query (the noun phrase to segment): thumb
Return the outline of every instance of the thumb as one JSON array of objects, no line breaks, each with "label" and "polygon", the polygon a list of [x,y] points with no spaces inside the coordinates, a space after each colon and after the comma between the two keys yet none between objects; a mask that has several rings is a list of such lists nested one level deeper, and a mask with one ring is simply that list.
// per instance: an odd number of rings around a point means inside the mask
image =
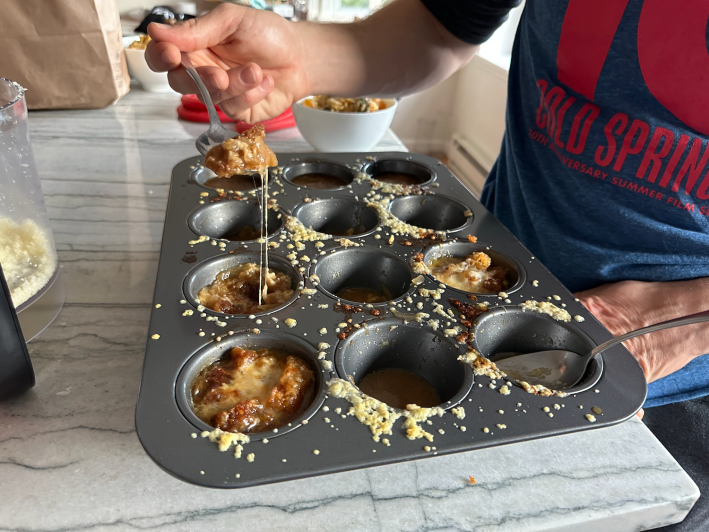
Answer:
[{"label": "thumb", "polygon": [[223,4],[201,17],[189,20],[181,24],[173,26],[156,23],[149,24],[148,33],[153,41],[160,42],[168,42],[174,44],[182,52],[191,52],[218,45],[235,32],[244,17],[247,8],[230,4]]}]

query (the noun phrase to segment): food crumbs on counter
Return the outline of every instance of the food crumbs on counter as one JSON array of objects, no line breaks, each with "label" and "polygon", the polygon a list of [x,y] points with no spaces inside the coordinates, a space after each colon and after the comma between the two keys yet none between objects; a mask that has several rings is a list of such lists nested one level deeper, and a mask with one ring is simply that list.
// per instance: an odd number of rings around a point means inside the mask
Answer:
[{"label": "food crumbs on counter", "polygon": [[292,328],[296,326],[297,325],[297,321],[296,320],[292,318],[287,318],[284,323],[290,328]]},{"label": "food crumbs on counter", "polygon": [[306,419],[305,419],[301,421],[301,424],[305,425],[308,424],[308,420]]},{"label": "food crumbs on counter", "polygon": [[487,434],[488,432],[489,434],[489,429],[486,427],[482,429],[483,432]]},{"label": "food crumbs on counter", "polygon": [[266,438],[265,437],[262,441],[263,444],[265,444],[269,443],[269,440]]},{"label": "food crumbs on counter", "polygon": [[476,481],[474,477],[473,476],[469,476],[469,480],[470,484],[476,484]]},{"label": "food crumbs on counter", "polygon": [[328,307],[328,305],[326,304],[319,304],[318,303],[317,308],[322,309],[327,309]]},{"label": "food crumbs on counter", "polygon": [[579,409],[583,409],[583,405],[579,405],[578,407]]},{"label": "food crumbs on counter", "polygon": [[553,299],[558,301],[561,300],[561,297],[557,295],[552,295],[552,297]]},{"label": "food crumbs on counter", "polygon": [[429,452],[431,451],[431,447],[429,446],[425,446],[424,445],[423,450]]},{"label": "food crumbs on counter", "polygon": [[194,439],[196,439],[198,437],[197,433],[191,433],[191,437]]},{"label": "food crumbs on counter", "polygon": [[315,449],[311,452],[315,455],[319,455],[320,453],[321,452],[317,449]]},{"label": "food crumbs on counter", "polygon": [[572,318],[576,321],[579,322],[584,322],[585,320],[585,318],[579,315],[576,315]]},{"label": "food crumbs on counter", "polygon": [[194,314],[194,311],[191,309],[186,309],[182,314],[182,316],[190,316]]},{"label": "food crumbs on counter", "polygon": [[328,360],[322,360],[321,365],[322,363],[323,368],[329,371],[332,371],[332,362]]},{"label": "food crumbs on counter", "polygon": [[188,302],[184,299],[183,299],[179,301],[181,305],[182,304],[186,304]]},{"label": "food crumbs on counter", "polygon": [[500,389],[499,392],[500,394],[505,395],[510,395],[511,392],[509,387],[507,385],[503,385]]},{"label": "food crumbs on counter", "polygon": [[285,459],[282,459],[282,462],[285,462],[283,463],[287,462],[287,459],[283,458]]},{"label": "food crumbs on counter", "polygon": [[603,410],[599,407],[595,406],[591,408],[591,411],[596,415],[601,415],[603,414]]},{"label": "food crumbs on counter", "polygon": [[246,460],[249,462],[253,462],[255,458],[255,454],[254,453],[250,453],[246,456]]},{"label": "food crumbs on counter", "polygon": [[504,410],[501,409],[499,410],[498,411],[499,414],[504,414]]},{"label": "food crumbs on counter", "polygon": [[158,303],[158,304],[155,305],[155,307],[156,309],[161,308],[162,305]]},{"label": "food crumbs on counter", "polygon": [[445,435],[445,431],[442,429],[438,429],[439,434],[443,435],[444,433]]},{"label": "food crumbs on counter", "polygon": [[451,408],[451,413],[453,413],[457,418],[461,420],[465,418],[465,412],[464,407],[460,406],[461,407],[457,407]]},{"label": "food crumbs on counter", "polygon": [[491,384],[488,384],[488,387],[491,389],[496,389],[496,387],[493,383],[489,383]]},{"label": "food crumbs on counter", "polygon": [[319,334],[323,335],[327,334],[327,329],[323,327],[323,329],[322,327],[319,331],[318,330]]},{"label": "food crumbs on counter", "polygon": [[201,475],[204,475],[205,473],[202,469],[200,472]]},{"label": "food crumbs on counter", "polygon": [[496,424],[497,428],[502,429],[500,430],[505,429],[508,427],[504,424]]},{"label": "food crumbs on counter", "polygon": [[382,442],[386,447],[390,446],[390,441],[386,438],[382,438]]},{"label": "food crumbs on counter", "polygon": [[160,335],[158,334],[154,334],[150,337],[154,340],[156,340],[160,338]]},{"label": "food crumbs on counter", "polygon": [[596,389],[594,389],[594,393],[600,393],[600,390]]},{"label": "food crumbs on counter", "polygon": [[552,412],[550,412],[546,414],[551,418],[555,416],[554,415]]},{"label": "food crumbs on counter", "polygon": [[464,426],[461,426],[459,427],[460,431],[464,432],[468,429]]},{"label": "food crumbs on counter", "polygon": [[200,195],[202,197],[206,197],[210,194],[207,192],[201,192]]},{"label": "food crumbs on counter", "polygon": [[198,334],[198,336],[202,337],[205,336],[205,332],[204,331],[200,331]]},{"label": "food crumbs on counter", "polygon": [[590,422],[592,423],[596,421],[596,417],[594,415],[590,414],[586,414],[584,417]]},{"label": "food crumbs on counter", "polygon": [[240,478],[240,474],[238,472],[235,476],[235,478],[238,478],[236,479]]}]

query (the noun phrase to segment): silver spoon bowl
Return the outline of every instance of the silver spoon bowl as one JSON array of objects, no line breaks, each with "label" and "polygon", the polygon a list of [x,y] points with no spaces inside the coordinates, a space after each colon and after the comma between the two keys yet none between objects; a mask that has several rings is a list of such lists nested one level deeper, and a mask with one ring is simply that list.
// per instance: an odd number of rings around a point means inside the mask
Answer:
[{"label": "silver spoon bowl", "polygon": [[236,136],[235,132],[224,127],[219,118],[217,112],[210,95],[186,53],[182,53],[181,58],[181,63],[187,72],[197,85],[208,112],[210,124],[209,129],[198,137],[195,143],[197,149],[202,155],[206,155],[211,148],[222,143],[226,140],[230,139]]},{"label": "silver spoon bowl", "polygon": [[514,353],[499,353],[491,358],[500,370],[504,372],[511,378],[518,381],[525,381],[532,385],[540,384],[548,388],[561,391],[577,386],[586,373],[588,365],[595,356],[609,348],[631,338],[657,331],[691,324],[709,321],[709,310],[684,317],[670,320],[632,331],[612,339],[598,346],[588,353],[580,354],[566,350],[550,350],[524,354]]}]

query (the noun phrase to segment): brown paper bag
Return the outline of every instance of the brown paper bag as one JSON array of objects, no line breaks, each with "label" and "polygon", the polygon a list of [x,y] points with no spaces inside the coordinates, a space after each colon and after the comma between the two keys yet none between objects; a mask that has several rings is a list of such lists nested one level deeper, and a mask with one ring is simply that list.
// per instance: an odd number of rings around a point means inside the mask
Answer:
[{"label": "brown paper bag", "polygon": [[11,0],[2,3],[0,18],[0,76],[17,82],[27,88],[26,98],[29,109],[82,108],[102,108],[114,103],[129,90],[129,80],[121,37],[120,20],[115,0]]}]

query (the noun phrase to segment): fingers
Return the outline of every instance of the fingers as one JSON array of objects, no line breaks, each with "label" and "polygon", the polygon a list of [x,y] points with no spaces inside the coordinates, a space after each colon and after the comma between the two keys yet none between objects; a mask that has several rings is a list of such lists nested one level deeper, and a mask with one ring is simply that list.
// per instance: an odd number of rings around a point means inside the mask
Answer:
[{"label": "fingers", "polygon": [[162,24],[152,23],[148,26],[148,33],[153,41],[173,43],[179,51],[189,52],[215,46],[225,40],[237,30],[248,9],[244,7],[227,4],[223,4],[201,17],[189,20],[179,25],[171,26]]},{"label": "fingers", "polygon": [[232,118],[244,120],[248,123],[252,123],[255,121],[251,109],[269,95],[273,89],[274,85],[273,79],[269,76],[264,76],[259,84],[255,87],[231,98],[225,99],[220,101],[219,105],[223,112]]},{"label": "fingers", "polygon": [[638,418],[642,420],[644,416],[644,409],[641,408],[636,414],[638,417]]},{"label": "fingers", "polygon": [[[226,72],[222,68],[211,66],[205,66],[203,67],[196,67],[196,70],[213,99],[215,95],[229,87],[229,78]],[[182,94],[199,94],[198,87],[192,79],[187,73],[183,67],[169,72],[168,79],[170,86],[176,91]]]},{"label": "fingers", "polygon": [[145,54],[146,62],[151,69],[156,72],[162,72],[171,71],[180,66],[181,58],[181,54],[179,48],[174,44],[167,42],[159,42],[151,41],[148,45]]}]

